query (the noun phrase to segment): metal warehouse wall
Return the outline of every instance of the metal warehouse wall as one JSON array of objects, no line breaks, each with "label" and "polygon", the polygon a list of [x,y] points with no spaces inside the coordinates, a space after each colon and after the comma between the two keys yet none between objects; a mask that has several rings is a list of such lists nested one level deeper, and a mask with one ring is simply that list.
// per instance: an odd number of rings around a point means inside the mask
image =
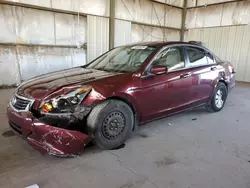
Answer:
[{"label": "metal warehouse wall", "polygon": [[[77,25],[77,18],[76,16],[31,9],[20,7],[5,5],[0,5],[0,23],[1,27],[0,44],[0,77],[1,75],[0,85],[11,85],[20,83],[20,80],[25,80],[34,76],[53,71],[78,65],[85,62],[85,49],[72,48],[71,46],[77,42],[82,44],[86,42],[86,18],[81,17],[79,31]],[[80,31],[81,37],[77,36]],[[9,57],[8,54],[12,54]]]},{"label": "metal warehouse wall", "polygon": [[219,3],[232,2],[236,0],[187,0],[187,6],[190,7],[201,6]]},{"label": "metal warehouse wall", "polygon": [[150,27],[137,24],[132,24],[132,37],[131,41],[134,43],[143,41],[147,42],[145,41],[179,41],[180,39],[180,32],[175,30],[170,29],[166,29],[154,27]]},{"label": "metal warehouse wall", "polygon": [[[172,6],[145,0],[141,1],[137,0],[133,1],[129,0],[116,0],[116,10],[115,17],[120,27],[116,27],[116,38],[119,41],[115,41],[115,46],[123,45],[129,43],[155,41],[180,40],[180,34],[182,19],[182,9],[183,1],[172,0],[168,0],[167,4],[168,3],[176,5],[175,7]],[[123,24],[127,28],[121,29],[121,28]],[[162,0],[158,2],[163,2]]]},{"label": "metal warehouse wall", "polygon": [[[240,1],[236,2],[228,2],[220,4],[214,5],[209,5],[204,7],[192,8],[188,9],[187,12],[186,23],[187,31],[185,34],[185,40],[197,40],[201,41],[208,47],[216,53],[221,59],[229,61],[235,66],[237,74],[237,80],[240,81],[250,82],[250,26],[247,24],[250,24],[250,1]],[[206,0],[198,0],[198,5],[202,5]],[[210,4],[216,2],[211,0]]]},{"label": "metal warehouse wall", "polygon": [[98,17],[94,16],[88,16],[88,29],[87,36],[88,52],[88,62],[92,61],[93,60],[100,55],[107,51],[108,51],[109,47],[109,40],[108,42],[109,36],[109,19],[107,18]]},{"label": "metal warehouse wall", "polygon": [[75,49],[76,43],[83,44],[86,42],[87,17],[81,17],[79,21],[81,26],[78,29],[78,21],[77,16],[40,10],[29,8],[0,4],[0,22],[1,28],[0,43],[0,85],[17,85],[23,80],[49,72],[81,65],[86,63],[86,52],[85,48]]},{"label": "metal warehouse wall", "polygon": [[185,0],[153,0],[155,1],[163,3],[168,3],[166,4],[174,5],[179,7],[183,7],[184,1]]},{"label": "metal warehouse wall", "polygon": [[[95,58],[109,49],[109,28],[110,0],[12,0],[0,1],[0,23],[1,27],[0,42],[0,86],[5,85],[17,85],[22,81],[41,74],[85,64]],[[182,18],[183,0],[158,0],[154,1],[150,0],[115,0],[115,11],[114,46],[122,45],[134,42],[168,40],[180,40],[180,35]],[[80,15],[80,19],[78,21],[78,11]],[[87,44],[87,49],[85,48],[83,44]],[[80,45],[81,49],[75,48]]]}]

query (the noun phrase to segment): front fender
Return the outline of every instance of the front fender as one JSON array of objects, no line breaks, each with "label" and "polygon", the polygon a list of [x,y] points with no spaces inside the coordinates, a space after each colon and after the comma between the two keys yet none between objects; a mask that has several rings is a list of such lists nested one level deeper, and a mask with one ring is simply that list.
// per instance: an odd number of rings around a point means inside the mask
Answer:
[{"label": "front fender", "polygon": [[119,93],[121,92],[117,93],[116,94],[109,97],[107,98],[110,99],[119,99],[127,103],[127,105],[128,103],[130,107],[132,107],[133,112],[136,114],[140,114],[140,113],[137,101],[135,99],[133,96],[127,93]]},{"label": "front fender", "polygon": [[130,94],[123,92],[119,92],[108,94],[103,94],[96,90],[97,89],[92,89],[92,90],[87,96],[84,100],[83,103],[85,105],[96,105],[104,101],[104,100],[111,99],[116,99],[121,100],[127,103],[132,109],[134,113],[138,115],[140,114],[139,109],[137,102],[134,97]]}]

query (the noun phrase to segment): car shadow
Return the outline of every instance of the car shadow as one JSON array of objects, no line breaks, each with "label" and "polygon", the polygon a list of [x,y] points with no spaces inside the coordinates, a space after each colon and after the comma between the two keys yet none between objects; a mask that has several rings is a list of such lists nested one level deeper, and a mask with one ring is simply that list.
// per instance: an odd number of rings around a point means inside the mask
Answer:
[{"label": "car shadow", "polygon": [[[146,139],[153,136],[157,135],[157,129],[162,129],[164,126],[164,129],[168,129],[170,126],[174,126],[175,123],[171,123],[176,119],[181,116],[190,116],[190,121],[196,121],[200,115],[208,114],[209,113],[204,107],[200,107],[188,111],[167,117],[162,118],[142,125],[137,128],[137,130],[133,131],[127,142],[129,142],[138,139]],[[90,155],[103,152],[106,149],[102,149],[97,146],[94,142],[89,142],[85,148],[74,157],[80,157],[84,155]],[[123,145],[122,143],[119,147],[112,149],[114,150],[118,150],[122,149],[127,146],[125,142]],[[151,133],[154,132],[153,134]]]}]

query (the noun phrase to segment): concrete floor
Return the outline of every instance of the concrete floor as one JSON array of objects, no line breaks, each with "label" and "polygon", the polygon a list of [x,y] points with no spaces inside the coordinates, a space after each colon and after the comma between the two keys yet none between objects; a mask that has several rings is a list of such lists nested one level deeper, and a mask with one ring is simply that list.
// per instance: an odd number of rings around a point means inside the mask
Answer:
[{"label": "concrete floor", "polygon": [[9,130],[5,111],[5,107],[14,89],[0,90],[0,116],[1,120],[0,133],[0,187],[15,187],[19,188],[36,183],[42,188],[60,187],[61,188],[75,187],[95,188],[99,187],[112,188],[237,188],[250,188],[250,85],[243,84],[237,84],[237,87],[231,92],[224,110],[218,113],[208,113],[202,108],[153,122],[141,127],[126,143],[125,147],[118,150],[106,151],[99,149],[95,146],[88,148],[79,156],[75,158],[62,159],[51,156],[43,156],[35,150],[19,137],[10,135],[2,135],[4,132]]}]

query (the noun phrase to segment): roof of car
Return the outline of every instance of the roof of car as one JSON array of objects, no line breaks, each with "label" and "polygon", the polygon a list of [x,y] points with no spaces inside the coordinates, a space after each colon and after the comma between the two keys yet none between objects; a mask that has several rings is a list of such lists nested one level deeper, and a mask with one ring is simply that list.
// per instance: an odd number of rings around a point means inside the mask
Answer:
[{"label": "roof of car", "polygon": [[186,44],[195,45],[199,46],[198,42],[196,43],[193,41],[187,42],[171,41],[164,42],[160,41],[155,41],[157,42],[143,42],[131,44],[128,46],[146,46],[155,47],[159,47],[168,45],[177,44]]}]

